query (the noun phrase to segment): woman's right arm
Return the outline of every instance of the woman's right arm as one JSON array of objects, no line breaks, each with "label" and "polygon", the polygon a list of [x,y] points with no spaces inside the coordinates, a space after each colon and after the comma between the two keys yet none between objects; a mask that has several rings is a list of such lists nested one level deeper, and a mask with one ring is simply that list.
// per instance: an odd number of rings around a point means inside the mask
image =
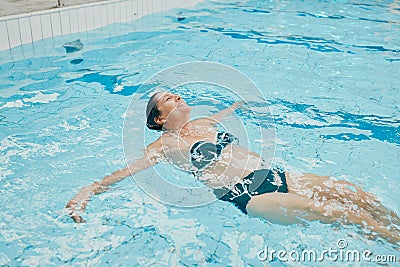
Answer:
[{"label": "woman's right arm", "polygon": [[83,213],[91,197],[92,196],[104,192],[112,185],[119,182],[125,178],[149,167],[159,162],[161,155],[162,151],[159,139],[157,141],[149,145],[144,156],[129,166],[114,172],[110,175],[106,176],[99,182],[95,182],[81,189],[68,203],[66,207],[70,212],[70,217],[77,223],[86,222],[78,213]]}]

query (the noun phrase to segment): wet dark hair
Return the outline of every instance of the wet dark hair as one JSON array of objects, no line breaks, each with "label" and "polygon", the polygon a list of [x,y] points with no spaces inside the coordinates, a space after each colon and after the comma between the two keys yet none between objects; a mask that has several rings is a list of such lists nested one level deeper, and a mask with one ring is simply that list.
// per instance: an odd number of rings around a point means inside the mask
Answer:
[{"label": "wet dark hair", "polygon": [[157,106],[157,102],[159,101],[161,92],[157,92],[159,93],[155,93],[149,100],[147,105],[146,112],[147,120],[146,125],[149,129],[154,130],[162,130],[162,125],[156,123],[154,119],[158,117],[160,115],[160,111]]}]

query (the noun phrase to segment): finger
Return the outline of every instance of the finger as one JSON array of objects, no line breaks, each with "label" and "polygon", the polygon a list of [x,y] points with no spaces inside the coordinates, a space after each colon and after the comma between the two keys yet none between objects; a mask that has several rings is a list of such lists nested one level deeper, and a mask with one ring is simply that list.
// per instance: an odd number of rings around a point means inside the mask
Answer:
[{"label": "finger", "polygon": [[77,202],[75,200],[71,200],[67,203],[66,208],[73,208],[77,206]]},{"label": "finger", "polygon": [[80,216],[75,214],[70,217],[74,220],[75,223],[84,223],[87,221],[85,220]]}]

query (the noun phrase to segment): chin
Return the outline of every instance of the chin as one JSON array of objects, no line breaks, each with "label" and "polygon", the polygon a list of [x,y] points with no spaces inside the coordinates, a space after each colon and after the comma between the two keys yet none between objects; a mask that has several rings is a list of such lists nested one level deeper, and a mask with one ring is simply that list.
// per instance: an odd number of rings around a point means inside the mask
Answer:
[{"label": "chin", "polygon": [[182,111],[186,112],[190,112],[192,108],[190,108],[192,107],[186,104],[184,104],[181,109]]}]

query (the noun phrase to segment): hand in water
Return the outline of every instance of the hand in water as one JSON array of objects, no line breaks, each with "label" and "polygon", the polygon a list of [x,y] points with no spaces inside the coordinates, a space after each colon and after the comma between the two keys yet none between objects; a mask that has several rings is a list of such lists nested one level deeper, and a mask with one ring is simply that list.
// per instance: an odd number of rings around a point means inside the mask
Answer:
[{"label": "hand in water", "polygon": [[86,221],[81,216],[76,213],[77,203],[75,200],[70,200],[66,206],[66,207],[70,212],[69,211],[69,216],[72,218],[75,223],[85,223]]},{"label": "hand in water", "polygon": [[236,108],[241,107],[246,103],[243,101],[239,101],[235,102],[234,104],[232,104],[231,108],[234,109],[238,109]]}]

